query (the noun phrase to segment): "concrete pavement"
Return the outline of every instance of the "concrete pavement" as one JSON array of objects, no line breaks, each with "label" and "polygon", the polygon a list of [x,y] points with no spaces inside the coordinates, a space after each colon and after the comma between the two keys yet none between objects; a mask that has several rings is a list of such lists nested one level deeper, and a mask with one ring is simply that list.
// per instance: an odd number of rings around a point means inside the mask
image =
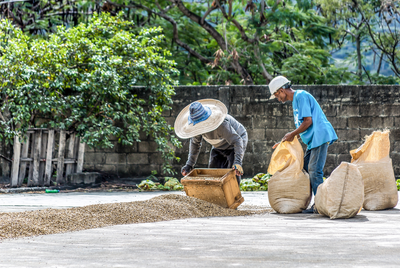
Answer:
[{"label": "concrete pavement", "polygon": [[[362,210],[355,218],[344,220],[331,220],[319,215],[295,214],[285,215],[273,213],[244,217],[224,217],[190,219],[150,223],[114,226],[69,233],[1,241],[0,246],[0,267],[191,267],[355,267],[400,267],[400,211],[398,205],[395,209],[371,212]],[[19,206],[15,211],[26,209],[37,209],[34,204],[40,204],[44,208],[50,199],[55,208],[100,203],[143,200],[166,192],[144,193],[119,192],[115,193],[62,193],[52,195],[48,194],[0,195],[0,211],[10,211]],[[246,200],[243,206],[252,205],[268,206],[267,192],[246,192],[242,194]],[[30,206],[26,207],[27,200]]]}]

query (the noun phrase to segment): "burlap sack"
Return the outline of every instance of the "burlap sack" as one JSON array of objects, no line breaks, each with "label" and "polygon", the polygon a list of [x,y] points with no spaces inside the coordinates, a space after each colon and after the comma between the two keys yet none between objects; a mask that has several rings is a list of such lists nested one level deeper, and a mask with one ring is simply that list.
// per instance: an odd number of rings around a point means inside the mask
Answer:
[{"label": "burlap sack", "polygon": [[362,176],[356,165],[345,162],[343,162],[331,173],[330,177],[318,186],[317,193],[315,197],[315,206],[320,214],[330,217],[330,219],[345,218],[349,218],[353,217],[359,213],[363,206],[364,198],[364,188]]},{"label": "burlap sack", "polygon": [[362,175],[364,182],[364,209],[369,210],[379,210],[396,207],[398,200],[398,196],[395,178],[391,160],[389,156],[390,148],[389,131],[376,131],[367,137],[365,142],[358,149],[349,151],[352,157],[351,162],[357,166]]},{"label": "burlap sack", "polygon": [[298,213],[307,208],[311,199],[311,187],[308,174],[303,170],[304,158],[304,152],[299,142],[296,137],[292,142],[283,142],[276,148],[272,156],[270,164],[267,172],[273,175],[268,182],[268,194],[269,202],[272,208],[279,213]]}]

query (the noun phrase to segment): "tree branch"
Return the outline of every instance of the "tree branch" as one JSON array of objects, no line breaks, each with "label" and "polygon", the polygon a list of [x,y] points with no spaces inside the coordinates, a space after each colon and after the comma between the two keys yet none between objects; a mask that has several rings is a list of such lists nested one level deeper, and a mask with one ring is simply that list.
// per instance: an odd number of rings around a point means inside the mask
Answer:
[{"label": "tree branch", "polygon": [[366,69],[363,65],[362,67],[364,70],[364,71],[367,75],[368,79],[371,85],[372,83],[373,85],[371,78]]},{"label": "tree branch", "polygon": [[6,121],[1,112],[0,110],[0,119],[5,122],[6,122]]},{"label": "tree branch", "polygon": [[357,36],[351,32],[352,31],[346,30],[345,31],[345,32],[351,35],[351,36],[355,38]]},{"label": "tree branch", "polygon": [[266,80],[266,84],[269,84],[272,79],[273,79],[272,75],[268,73],[268,72],[265,68],[264,64],[261,59],[260,54],[258,43],[256,44],[254,44],[254,54],[257,60],[258,64],[261,68],[262,70],[262,74],[263,76]]},{"label": "tree branch", "polygon": [[[203,28],[215,39],[220,47],[220,48],[224,49],[228,46],[227,45],[224,39],[215,28],[205,21],[202,24],[201,17],[187,9],[183,3],[182,0],[167,0],[172,3],[176,4],[179,9],[186,17],[200,25]],[[250,75],[244,67],[240,64],[238,60],[233,60],[231,64],[239,75],[240,75],[242,79],[245,83],[246,84],[252,85],[253,84],[253,80]]]},{"label": "tree branch", "polygon": [[211,6],[206,12],[201,19],[201,24],[203,24],[205,19],[210,13],[218,8],[219,7],[213,6]]},{"label": "tree branch", "polygon": [[[131,1],[131,2],[136,8],[138,7],[145,10],[153,13],[163,18],[172,24],[173,28],[173,38],[176,43],[180,46],[186,50],[192,55],[197,58],[204,63],[208,64],[212,62],[212,61],[206,58],[191,48],[185,43],[180,40],[178,36],[178,31],[177,24],[175,20],[163,13],[155,12],[149,8],[143,5]],[[106,2],[119,7],[124,7],[133,8],[133,7],[129,5],[125,5],[117,4],[108,0],[106,0]]]},{"label": "tree branch", "polygon": [[226,48],[226,45],[224,39],[220,33],[212,26],[207,22],[206,21],[202,22],[201,17],[187,9],[183,3],[182,0],[167,0],[169,1],[177,6],[182,13],[188,18],[194,22],[198,24],[208,32],[217,42],[220,47],[224,49]]},{"label": "tree branch", "polygon": [[272,39],[269,39],[269,41],[275,42],[279,42],[289,46],[297,53],[300,54],[300,52],[292,45],[291,44],[284,41]]},{"label": "tree branch", "polygon": [[[369,34],[374,45],[387,56],[392,66],[392,69],[396,75],[396,76],[400,76],[400,71],[396,64],[396,47],[400,40],[396,40],[391,47],[392,51],[387,50],[382,40],[379,31],[377,34],[378,41],[376,38],[375,34],[372,29],[371,26],[368,21],[366,21],[366,25],[368,29]],[[364,14],[360,11],[361,16],[364,18]]]},{"label": "tree branch", "polygon": [[216,0],[217,5],[218,7],[221,11],[225,19],[229,20],[230,19],[231,21],[236,27],[239,31],[241,35],[242,39],[243,40],[247,42],[252,44],[256,42],[256,39],[252,39],[247,36],[244,29],[243,28],[240,23],[226,14],[225,8],[224,7],[220,5],[219,0]]}]

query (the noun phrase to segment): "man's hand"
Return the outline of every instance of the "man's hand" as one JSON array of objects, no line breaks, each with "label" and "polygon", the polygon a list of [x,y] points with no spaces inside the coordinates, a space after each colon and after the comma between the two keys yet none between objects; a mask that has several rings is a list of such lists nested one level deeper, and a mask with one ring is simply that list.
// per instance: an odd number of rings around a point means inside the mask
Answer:
[{"label": "man's hand", "polygon": [[237,176],[239,176],[243,175],[243,170],[242,166],[238,164],[234,164],[232,167],[233,170],[235,170]]},{"label": "man's hand", "polygon": [[282,138],[281,142],[280,142],[277,143],[273,145],[272,149],[275,149],[280,143],[285,141],[289,141],[289,142],[293,141],[294,137],[300,138],[300,135],[298,134],[296,135],[292,134],[292,132],[288,133],[283,137],[285,138]]},{"label": "man's hand", "polygon": [[[312,124],[312,117],[305,117],[304,116],[303,121],[299,127],[293,131],[288,133],[282,138],[281,142],[287,141],[289,142],[293,141],[294,137],[300,138],[300,133],[302,133],[308,129]],[[274,146],[273,149],[275,146],[274,144]]]},{"label": "man's hand", "polygon": [[293,140],[296,135],[297,134],[293,134],[293,132],[290,132],[288,133],[283,137],[282,142],[286,141],[290,142],[293,141]]},{"label": "man's hand", "polygon": [[193,167],[189,165],[184,165],[186,166],[183,166],[181,170],[181,174],[184,176],[188,175],[193,168]]}]

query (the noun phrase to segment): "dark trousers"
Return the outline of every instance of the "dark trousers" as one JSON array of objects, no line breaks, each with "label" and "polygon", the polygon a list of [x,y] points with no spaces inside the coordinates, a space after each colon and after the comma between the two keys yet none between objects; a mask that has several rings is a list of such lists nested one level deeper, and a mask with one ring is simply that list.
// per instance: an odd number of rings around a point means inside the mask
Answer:
[{"label": "dark trousers", "polygon": [[[213,148],[210,153],[210,158],[208,167],[211,168],[232,168],[234,160],[235,154],[234,150],[233,149],[227,150],[221,150],[214,148]],[[240,186],[241,176],[236,176],[237,181],[239,186]]]}]

